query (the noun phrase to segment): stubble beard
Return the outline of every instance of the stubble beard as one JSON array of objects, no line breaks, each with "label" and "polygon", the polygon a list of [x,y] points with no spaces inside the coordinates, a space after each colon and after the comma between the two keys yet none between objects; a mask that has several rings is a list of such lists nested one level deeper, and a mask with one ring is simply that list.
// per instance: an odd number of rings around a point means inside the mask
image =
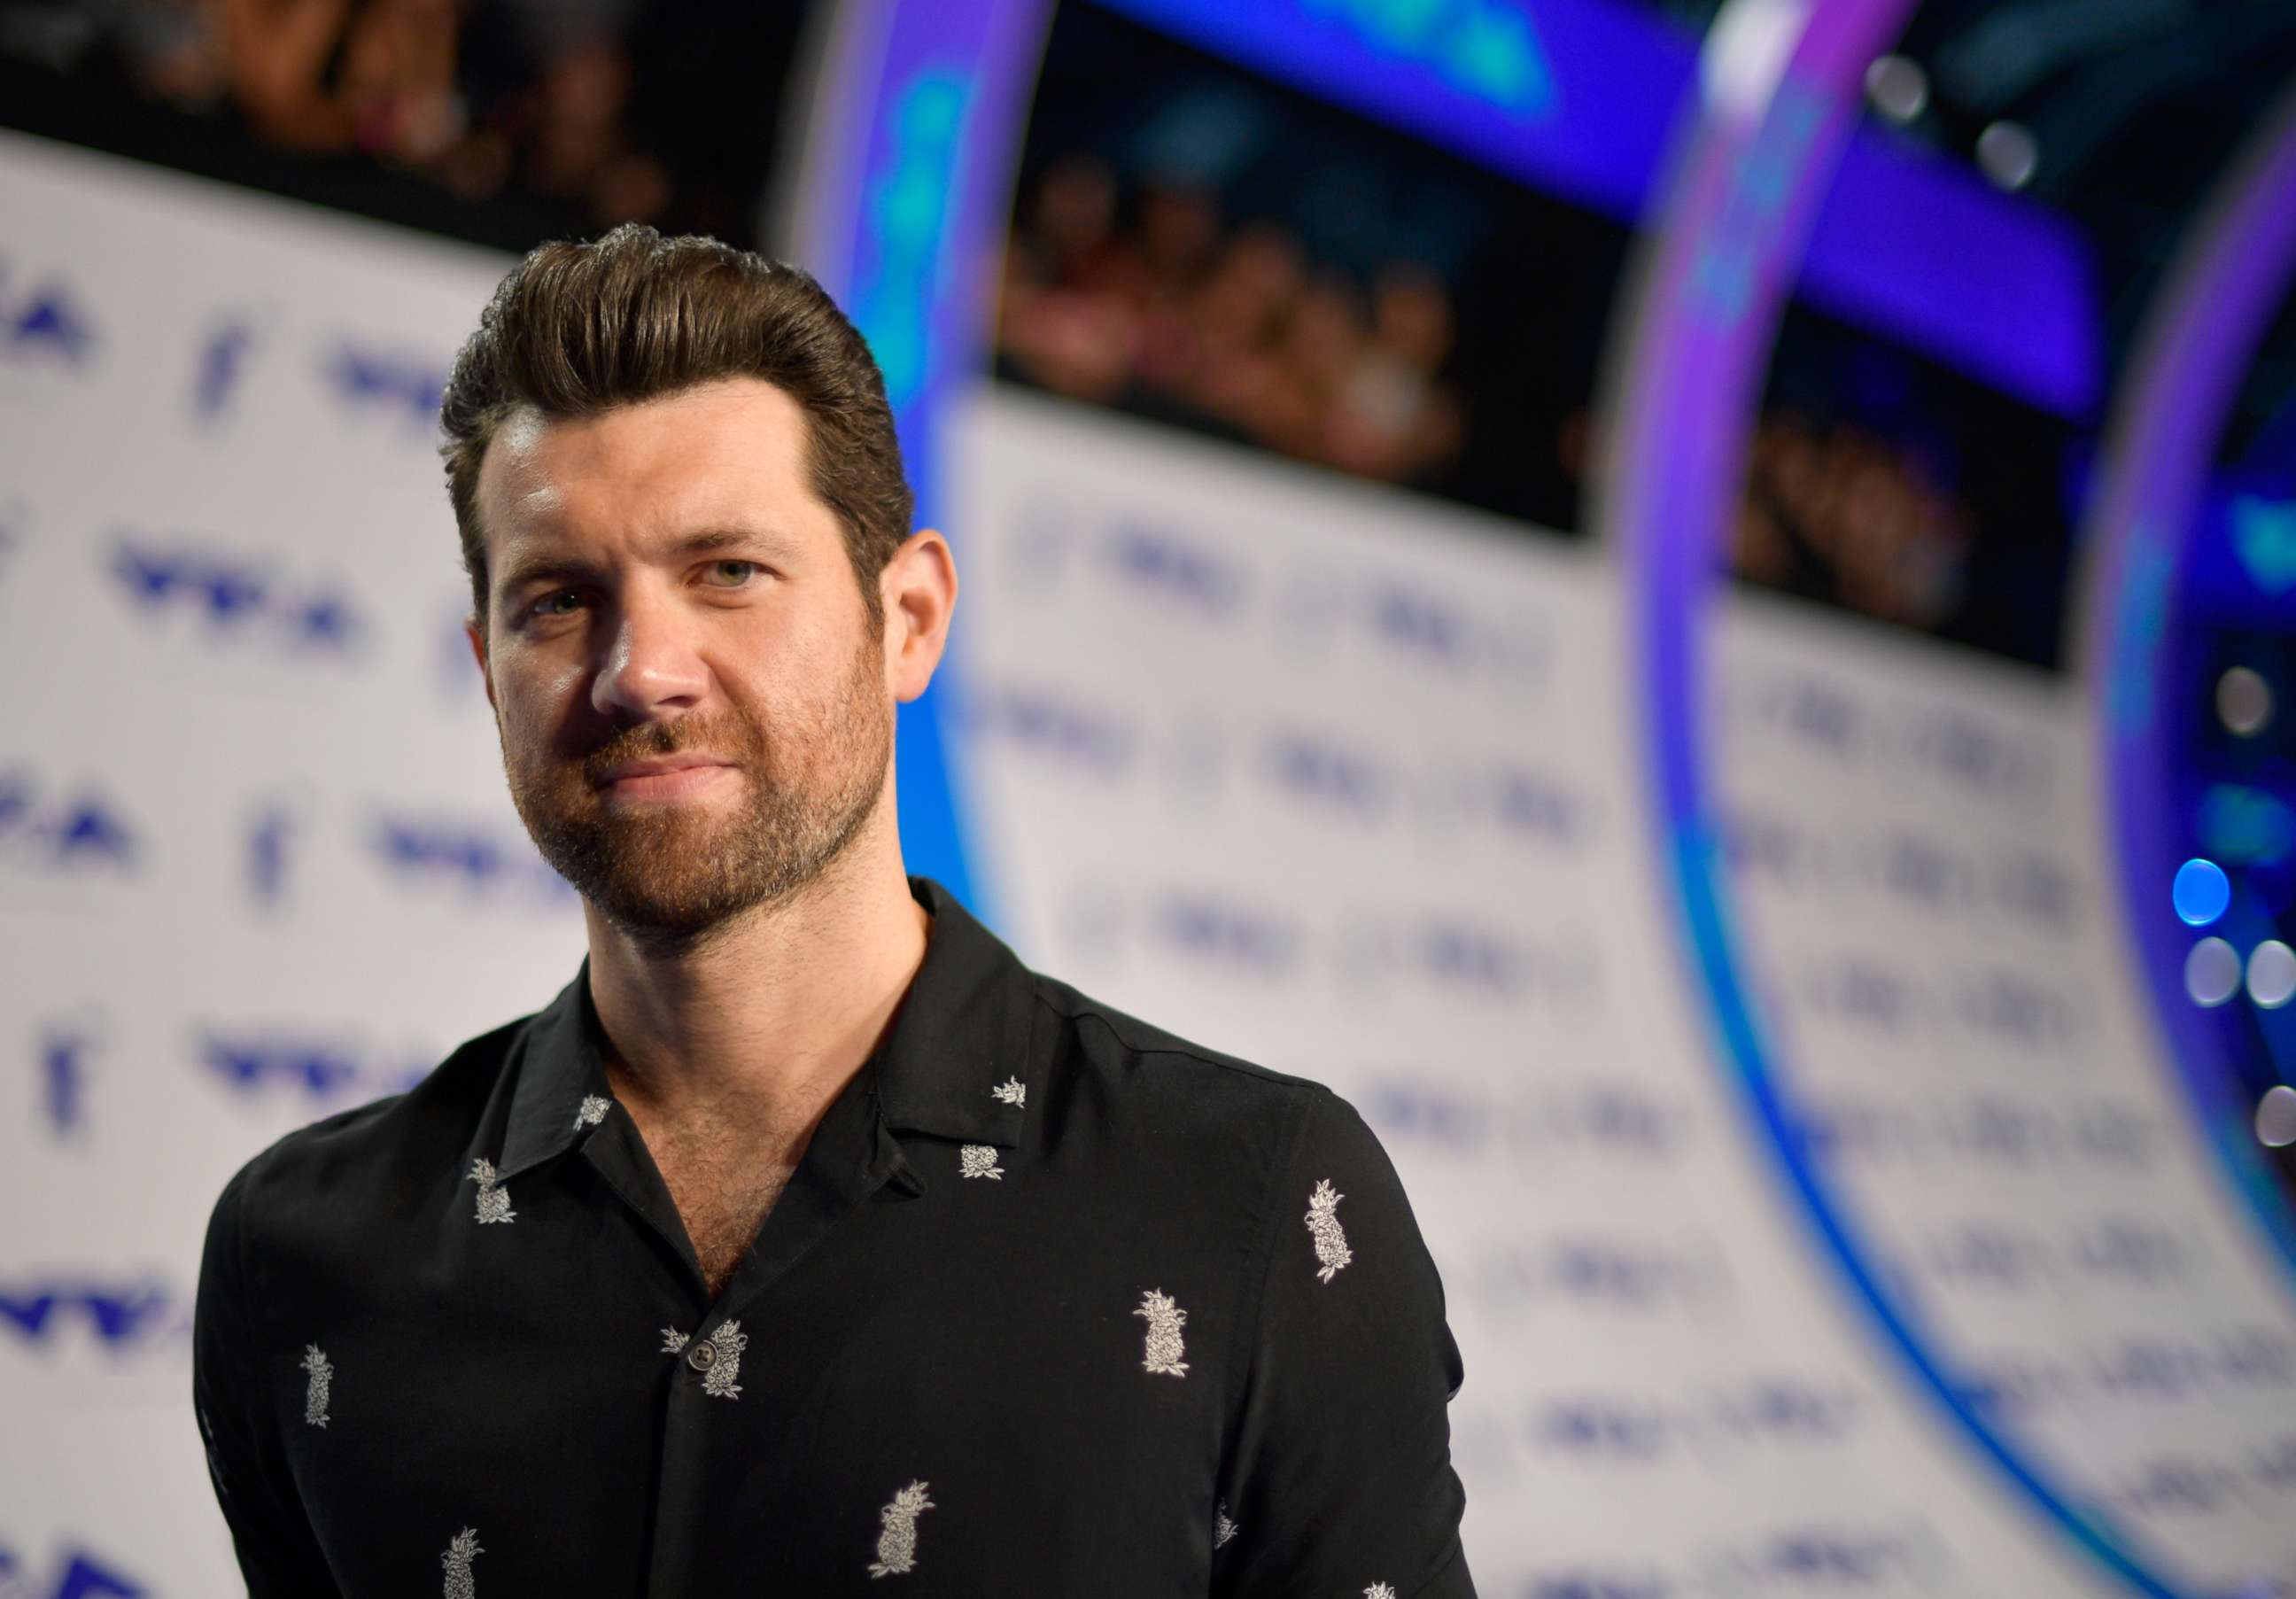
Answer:
[{"label": "stubble beard", "polygon": [[[865,636],[839,696],[775,737],[741,711],[702,724],[692,716],[632,726],[577,760],[546,753],[523,762],[504,750],[512,800],[542,856],[609,923],[655,953],[682,953],[704,947],[747,913],[786,901],[817,882],[861,832],[881,801],[892,748],[893,718],[883,688],[879,645]],[[595,783],[606,768],[621,762],[668,756],[700,749],[730,759],[748,792],[734,809],[704,800],[613,808]]]}]

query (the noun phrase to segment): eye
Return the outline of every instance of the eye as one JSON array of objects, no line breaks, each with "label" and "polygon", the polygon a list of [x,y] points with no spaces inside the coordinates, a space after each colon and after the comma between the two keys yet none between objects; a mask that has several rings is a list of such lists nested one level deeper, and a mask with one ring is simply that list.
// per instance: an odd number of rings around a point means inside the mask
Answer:
[{"label": "eye", "polygon": [[713,586],[735,587],[743,586],[748,579],[763,570],[759,562],[734,558],[712,562],[709,569],[716,577],[723,578],[732,573],[732,581],[712,583]]},{"label": "eye", "polygon": [[537,617],[562,616],[571,613],[558,608],[559,603],[567,600],[579,600],[580,596],[578,591],[568,589],[547,594],[537,600],[529,609],[529,614]]}]

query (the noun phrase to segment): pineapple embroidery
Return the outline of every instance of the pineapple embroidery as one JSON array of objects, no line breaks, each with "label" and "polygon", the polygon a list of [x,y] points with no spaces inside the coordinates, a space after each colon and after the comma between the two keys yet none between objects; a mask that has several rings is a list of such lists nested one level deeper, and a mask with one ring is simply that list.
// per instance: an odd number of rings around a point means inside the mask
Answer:
[{"label": "pineapple embroidery", "polygon": [[604,1095],[591,1095],[585,1097],[578,1110],[574,1124],[577,1130],[586,1126],[594,1127],[602,1122],[611,1105],[611,1100]]},{"label": "pineapple embroidery", "polygon": [[1133,1314],[1145,1319],[1148,1324],[1144,1338],[1144,1369],[1152,1374],[1185,1377],[1187,1370],[1182,1331],[1188,1313],[1178,1308],[1173,1299],[1156,1290],[1150,1290]]},{"label": "pineapple embroidery", "polygon": [[1353,1258],[1344,1231],[1336,1216],[1336,1208],[1345,1195],[1334,1191],[1329,1179],[1320,1180],[1311,1195],[1309,1207],[1305,1218],[1320,1267],[1316,1275],[1326,1285]]},{"label": "pineapple embroidery", "polygon": [[1397,1591],[1389,1584],[1380,1580],[1364,1589],[1364,1599],[1397,1599]]},{"label": "pineapple embroidery", "polygon": [[1004,1172],[996,1163],[997,1152],[994,1145],[967,1144],[962,1146],[960,1152],[960,1176],[964,1178],[982,1177],[1000,1180]]},{"label": "pineapple embroidery", "polygon": [[1005,1083],[992,1087],[991,1092],[993,1096],[1003,1102],[1018,1107],[1025,1105],[1026,1086],[1015,1077],[1012,1077]]},{"label": "pineapple embroidery", "polygon": [[935,1505],[926,1497],[928,1484],[916,1480],[898,1492],[881,1512],[882,1529],[875,1546],[876,1559],[867,1569],[872,1578],[911,1572],[915,1567],[917,1516]]},{"label": "pineapple embroidery", "polygon": [[332,1368],[328,1358],[316,1344],[308,1345],[301,1366],[308,1374],[307,1391],[306,1421],[308,1424],[324,1429],[329,1423],[328,1411]]},{"label": "pineapple embroidery", "polygon": [[738,1322],[727,1321],[719,1325],[709,1340],[718,1351],[718,1357],[704,1377],[703,1390],[706,1396],[738,1399],[741,1390],[737,1382],[741,1356],[749,1341],[747,1334],[741,1332]]},{"label": "pineapple embroidery", "polygon": [[445,1573],[443,1587],[444,1599],[475,1599],[475,1587],[471,1565],[472,1559],[482,1553],[474,1529],[465,1529],[455,1537],[440,1559]]},{"label": "pineapple embroidery", "polygon": [[[721,1324],[704,1342],[715,1351],[710,1362],[702,1372],[704,1395],[738,1400],[741,1391],[738,1382],[741,1356],[750,1339],[741,1329],[738,1320]],[[660,1352],[679,1354],[687,1350],[691,1336],[666,1326],[661,1329],[664,1341]]]},{"label": "pineapple embroidery", "polygon": [[481,1158],[474,1160],[469,1177],[478,1185],[476,1201],[476,1220],[481,1224],[513,1222],[515,1217],[507,1190],[497,1184],[496,1169],[490,1161]]},{"label": "pineapple embroidery", "polygon": [[1216,1505],[1213,1546],[1215,1549],[1222,1547],[1235,1537],[1239,1529],[1237,1524],[1229,1517],[1224,1500]]}]

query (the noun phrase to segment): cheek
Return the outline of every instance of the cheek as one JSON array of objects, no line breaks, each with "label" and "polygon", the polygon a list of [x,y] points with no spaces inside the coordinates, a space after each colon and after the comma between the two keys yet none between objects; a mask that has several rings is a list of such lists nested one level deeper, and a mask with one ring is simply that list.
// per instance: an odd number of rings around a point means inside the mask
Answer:
[{"label": "cheek", "polygon": [[586,704],[587,676],[579,668],[563,668],[543,673],[517,673],[497,676],[496,684],[498,718],[505,743],[515,750],[544,750],[555,741],[560,730],[574,719],[580,706]]}]

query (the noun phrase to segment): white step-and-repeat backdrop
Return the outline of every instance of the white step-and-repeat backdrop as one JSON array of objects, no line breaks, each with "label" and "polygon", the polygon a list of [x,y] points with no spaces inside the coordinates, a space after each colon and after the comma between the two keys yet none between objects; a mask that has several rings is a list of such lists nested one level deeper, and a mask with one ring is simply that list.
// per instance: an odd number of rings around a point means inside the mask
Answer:
[{"label": "white step-and-repeat backdrop", "polygon": [[[1779,1160],[1709,1046],[1659,913],[1634,791],[1615,577],[1600,554],[1457,510],[1006,390],[982,389],[956,421],[949,529],[965,576],[950,753],[989,916],[1035,964],[1186,1035],[1331,1083],[1365,1111],[1400,1167],[1444,1276],[1469,1378],[1452,1410],[1472,1560],[1486,1594],[1558,1599],[1832,1594],[2028,1596],[2127,1592],[1923,1393],[1839,1283]],[[0,1592],[13,1599],[236,1592],[188,1403],[188,1321],[200,1241],[212,1196],[248,1154],[294,1126],[418,1077],[463,1038],[547,1002],[580,957],[580,918],[517,824],[460,622],[468,604],[430,431],[443,373],[505,259],[13,135],[0,143],[0,927],[5,937],[0,1086]],[[2077,686],[1786,605],[1734,599],[1712,685],[1742,911],[1796,1069],[1804,1155],[1827,1170],[1965,1391],[2085,1506],[2123,1525],[2202,1594],[2265,1593],[2296,1568],[2296,1320],[2284,1275],[2230,1201],[2152,1046],[2106,895]]]}]

